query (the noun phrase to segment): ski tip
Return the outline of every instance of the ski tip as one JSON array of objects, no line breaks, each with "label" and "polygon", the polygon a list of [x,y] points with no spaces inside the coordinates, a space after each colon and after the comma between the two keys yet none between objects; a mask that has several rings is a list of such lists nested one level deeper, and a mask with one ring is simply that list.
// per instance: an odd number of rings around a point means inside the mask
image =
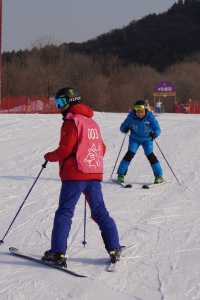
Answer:
[{"label": "ski tip", "polygon": [[12,253],[13,252],[17,252],[19,250],[17,248],[13,247],[9,247],[9,251]]},{"label": "ski tip", "polygon": [[143,185],[142,188],[145,189],[149,189],[149,186],[147,185]]},{"label": "ski tip", "polygon": [[127,183],[129,184],[125,183],[118,183],[124,188],[132,188],[132,184],[131,184]]},{"label": "ski tip", "polygon": [[124,245],[120,245],[120,250],[122,250],[126,248],[126,246]]},{"label": "ski tip", "polygon": [[125,188],[132,188],[132,185],[131,184],[127,184],[126,183]]}]

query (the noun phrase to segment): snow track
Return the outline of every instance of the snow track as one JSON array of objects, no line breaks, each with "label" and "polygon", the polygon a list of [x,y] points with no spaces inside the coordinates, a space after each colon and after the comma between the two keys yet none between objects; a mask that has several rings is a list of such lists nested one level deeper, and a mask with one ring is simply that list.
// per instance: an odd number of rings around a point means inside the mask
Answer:
[{"label": "snow track", "polygon": [[[105,177],[102,185],[106,204],[111,214],[117,222],[122,245],[136,245],[127,250],[119,265],[119,271],[114,273],[105,272],[107,258],[97,226],[91,219],[88,208],[87,218],[86,247],[82,247],[83,233],[83,227],[84,197],[81,197],[76,209],[71,232],[68,243],[69,268],[90,276],[86,279],[77,279],[47,268],[43,268],[30,262],[13,257],[8,254],[8,247],[13,246],[40,257],[45,250],[49,248],[53,218],[57,207],[60,184],[57,164],[48,164],[21,211],[6,239],[4,244],[0,246],[0,300],[32,300],[36,299],[65,300],[103,300],[185,300],[200,299],[200,203],[199,199],[200,189],[199,181],[200,175],[200,119],[198,115],[164,114],[159,116],[162,132],[158,142],[177,176],[183,184],[179,186],[155,145],[155,152],[162,164],[164,171],[164,176],[170,183],[154,189],[146,190],[141,189],[141,184],[153,181],[152,170],[140,149],[129,169],[127,181],[134,184],[132,189],[123,189],[114,184],[109,184],[109,178],[124,135],[119,132],[119,126],[126,114],[96,113],[95,117],[100,123],[105,141],[107,145],[107,153],[105,159]],[[0,193],[1,197],[0,214],[0,238],[4,234],[38,173],[43,162],[43,154],[56,148],[59,138],[59,131],[62,120],[59,115],[6,115],[1,115],[0,124],[0,143],[1,147],[0,166]],[[120,157],[120,160],[127,150],[128,138]]]}]

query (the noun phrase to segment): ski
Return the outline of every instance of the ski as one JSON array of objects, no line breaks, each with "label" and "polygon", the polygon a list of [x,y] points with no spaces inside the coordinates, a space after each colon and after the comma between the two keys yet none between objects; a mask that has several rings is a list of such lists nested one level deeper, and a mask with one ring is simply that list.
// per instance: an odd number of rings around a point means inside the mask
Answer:
[{"label": "ski", "polygon": [[106,271],[109,272],[116,272],[117,270],[117,266],[119,262],[120,261],[118,261],[114,263],[110,262],[109,263],[107,267],[106,266]]},{"label": "ski", "polygon": [[16,248],[12,247],[10,247],[9,250],[10,254],[18,257],[24,259],[40,264],[44,266],[50,267],[51,268],[56,269],[69,274],[73,276],[78,277],[86,278],[88,276],[80,274],[74,271],[68,269],[67,267],[56,265],[43,261],[40,259],[30,255],[28,255],[22,252]]},{"label": "ski", "polygon": [[115,179],[112,179],[112,182],[119,185],[124,188],[132,188],[132,184],[123,182],[119,182]]},{"label": "ski", "polygon": [[142,187],[144,189],[149,189],[160,186],[167,183],[165,180],[164,182],[160,183],[155,183],[157,184],[153,183],[147,184],[143,184]]},{"label": "ski", "polygon": [[[108,265],[106,267],[106,271],[109,272],[116,272],[117,270],[118,265],[120,261],[120,260],[115,261],[117,262],[111,262],[113,261],[109,260]],[[126,246],[122,246],[120,247],[120,251],[121,255],[125,252],[127,252],[125,251],[133,246],[133,243],[132,245]]]},{"label": "ski", "polygon": [[124,188],[132,188],[132,184],[123,183],[119,183],[119,185],[120,185]]}]

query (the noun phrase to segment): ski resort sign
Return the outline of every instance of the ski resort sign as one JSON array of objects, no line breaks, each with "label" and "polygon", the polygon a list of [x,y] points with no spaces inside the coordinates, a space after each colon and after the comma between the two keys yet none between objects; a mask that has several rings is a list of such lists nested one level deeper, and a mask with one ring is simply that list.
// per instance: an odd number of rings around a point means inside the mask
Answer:
[{"label": "ski resort sign", "polygon": [[163,97],[174,96],[175,98],[176,94],[176,89],[175,85],[169,82],[165,81],[161,81],[161,82],[157,84],[154,88],[154,91],[153,96],[156,97]]}]

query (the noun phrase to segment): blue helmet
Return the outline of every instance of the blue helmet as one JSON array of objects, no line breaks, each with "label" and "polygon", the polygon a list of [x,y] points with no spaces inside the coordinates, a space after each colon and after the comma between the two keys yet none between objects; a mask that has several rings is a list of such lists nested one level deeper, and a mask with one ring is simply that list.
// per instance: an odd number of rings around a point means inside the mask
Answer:
[{"label": "blue helmet", "polygon": [[76,104],[81,102],[81,98],[80,94],[76,89],[69,87],[64,87],[66,88],[59,89],[56,94],[55,97],[55,104],[58,109],[61,109],[65,107],[66,106],[73,105],[71,104]]}]

